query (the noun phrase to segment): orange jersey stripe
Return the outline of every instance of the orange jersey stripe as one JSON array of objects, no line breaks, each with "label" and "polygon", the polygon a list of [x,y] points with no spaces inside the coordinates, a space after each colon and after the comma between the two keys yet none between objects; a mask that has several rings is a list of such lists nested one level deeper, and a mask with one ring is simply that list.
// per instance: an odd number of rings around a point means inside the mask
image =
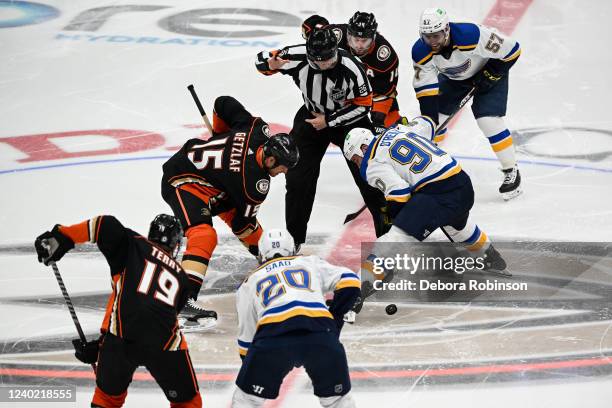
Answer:
[{"label": "orange jersey stripe", "polygon": [[363,106],[372,106],[373,98],[372,93],[369,94],[365,96],[357,97],[348,101],[350,103],[354,105]]},{"label": "orange jersey stripe", "polygon": [[90,240],[89,233],[89,229],[88,225],[89,221],[85,221],[80,223],[69,226],[60,226],[59,229],[60,232],[68,237],[75,243],[82,243],[86,242]]}]

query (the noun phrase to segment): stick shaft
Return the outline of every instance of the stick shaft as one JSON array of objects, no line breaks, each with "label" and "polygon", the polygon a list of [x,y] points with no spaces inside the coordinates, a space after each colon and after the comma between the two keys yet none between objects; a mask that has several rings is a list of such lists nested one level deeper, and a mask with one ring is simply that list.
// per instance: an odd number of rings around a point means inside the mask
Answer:
[{"label": "stick shaft", "polygon": [[442,124],[437,127],[437,131],[438,130],[444,129],[453,118],[468,102],[473,96],[476,90],[476,87],[473,87],[468,93],[462,100],[459,104],[458,106],[451,114]]},{"label": "stick shaft", "polygon": [[[80,339],[82,343],[86,343],[87,341],[75,311],[73,304],[65,286],[62,278],[58,268],[55,262],[50,262],[55,276],[63,296],[66,304],[68,308],[74,324],[78,333]],[[91,363],[94,373],[96,372],[96,363]]]},{"label": "stick shaft", "polygon": [[85,336],[75,311],[73,304],[65,286],[62,278],[58,268],[55,262],[50,262],[55,276],[63,296],[72,318],[74,324],[80,337],[81,341],[86,342]]},{"label": "stick shaft", "polygon": [[204,109],[201,103],[193,85],[194,84],[191,84],[187,87],[194,101],[203,120],[206,127],[210,134],[211,136],[213,133],[212,126]]}]

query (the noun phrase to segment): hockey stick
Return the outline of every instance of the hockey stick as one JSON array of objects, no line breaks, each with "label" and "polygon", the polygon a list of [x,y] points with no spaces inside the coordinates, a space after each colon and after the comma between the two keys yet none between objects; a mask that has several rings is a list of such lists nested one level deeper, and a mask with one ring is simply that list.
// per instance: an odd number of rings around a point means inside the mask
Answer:
[{"label": "hockey stick", "polygon": [[346,224],[351,221],[358,217],[367,207],[367,205],[363,205],[359,210],[353,213],[351,213],[346,216],[343,224]]},{"label": "hockey stick", "polygon": [[476,87],[472,87],[470,91],[468,93],[461,101],[457,107],[448,117],[442,124],[437,127],[436,131],[439,130],[444,129],[453,118],[469,101],[473,96],[475,93],[477,89]]},{"label": "hockey stick", "polygon": [[187,88],[191,94],[192,98],[193,98],[196,105],[203,120],[205,125],[211,136],[213,135],[213,132],[211,124],[203,107],[195,91],[194,86],[193,84],[189,84]]},{"label": "hockey stick", "polygon": [[[56,263],[54,261],[50,262],[50,263],[66,304],[68,308],[77,331],[80,339],[83,344],[87,344],[87,341],[75,311],[73,304],[65,286]],[[94,373],[96,372],[96,363],[91,363]]]}]

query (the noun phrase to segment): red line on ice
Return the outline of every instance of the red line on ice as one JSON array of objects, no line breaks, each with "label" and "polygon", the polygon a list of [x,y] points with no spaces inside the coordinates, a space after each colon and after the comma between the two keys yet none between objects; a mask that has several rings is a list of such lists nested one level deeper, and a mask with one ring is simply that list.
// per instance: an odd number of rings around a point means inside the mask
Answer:
[{"label": "red line on ice", "polygon": [[[612,364],[612,357],[599,357],[599,358],[533,363],[509,364],[500,364],[462,367],[422,369],[352,371],[350,375],[352,379],[397,378],[428,376],[453,376],[538,371],[604,366]],[[69,370],[6,368],[0,368],[0,376],[54,378],[71,378],[94,379],[93,371],[79,370]],[[266,408],[280,407],[287,390],[291,388],[298,376],[303,370],[294,370],[288,375],[281,388],[279,399],[267,403]],[[203,381],[234,381],[236,373],[211,374],[197,373],[197,379]],[[134,376],[134,381],[154,381],[149,373],[137,372]]]}]

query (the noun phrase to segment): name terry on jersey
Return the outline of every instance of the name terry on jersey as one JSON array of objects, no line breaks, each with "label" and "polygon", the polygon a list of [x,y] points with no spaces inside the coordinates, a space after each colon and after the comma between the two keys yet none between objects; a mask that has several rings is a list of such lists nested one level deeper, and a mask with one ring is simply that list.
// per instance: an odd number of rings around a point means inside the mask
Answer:
[{"label": "name terry on jersey", "polygon": [[159,260],[170,268],[175,270],[176,272],[180,272],[181,269],[179,265],[172,259],[166,254],[162,251],[155,247],[152,247],[152,251],[151,256]]}]

